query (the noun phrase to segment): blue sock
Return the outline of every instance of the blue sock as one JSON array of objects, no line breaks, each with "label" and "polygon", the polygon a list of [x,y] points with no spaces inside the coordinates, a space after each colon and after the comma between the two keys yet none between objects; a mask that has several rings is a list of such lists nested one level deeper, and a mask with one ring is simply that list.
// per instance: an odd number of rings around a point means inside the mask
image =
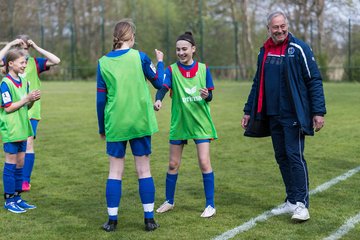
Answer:
[{"label": "blue sock", "polygon": [[106,195],[107,207],[109,218],[109,220],[117,220],[118,214],[118,208],[119,208],[122,191],[122,182],[121,180],[113,179],[108,179],[106,185]]},{"label": "blue sock", "polygon": [[142,204],[143,204],[144,212],[144,218],[154,218],[154,209],[155,191],[155,187],[154,182],[152,177],[148,177],[150,178],[146,178],[138,179],[139,183],[139,192]]},{"label": "blue sock", "polygon": [[176,187],[177,177],[178,179],[178,174],[171,174],[167,173],[166,180],[166,199],[170,204],[174,204],[174,196]]},{"label": "blue sock", "polygon": [[16,168],[15,171],[15,191],[20,193],[22,190],[23,174],[23,168]]},{"label": "blue sock", "polygon": [[203,173],[203,182],[205,194],[206,200],[206,207],[210,205],[210,206],[215,207],[214,204],[214,173],[212,172],[210,173]]},{"label": "blue sock", "polygon": [[5,163],[4,165],[3,176],[3,184],[6,201],[7,203],[11,201],[13,201],[12,197],[15,192],[15,174],[16,164]]},{"label": "blue sock", "polygon": [[34,164],[35,158],[35,153],[26,153],[25,155],[23,171],[23,180],[29,182],[30,184],[30,179]]}]

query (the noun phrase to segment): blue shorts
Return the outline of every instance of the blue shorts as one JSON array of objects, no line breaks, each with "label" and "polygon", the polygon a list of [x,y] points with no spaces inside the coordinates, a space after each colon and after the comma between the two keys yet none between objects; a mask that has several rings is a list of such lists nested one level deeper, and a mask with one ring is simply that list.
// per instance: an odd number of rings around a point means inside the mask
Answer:
[{"label": "blue shorts", "polygon": [[34,119],[30,119],[30,121],[33,131],[34,134],[34,138],[36,138],[37,129],[39,121],[40,120]]},{"label": "blue shorts", "polygon": [[14,154],[16,154],[22,152],[26,152],[26,149],[27,141],[22,141],[18,142],[11,142],[5,143],[3,144],[3,148],[5,153]]},{"label": "blue shorts", "polygon": [[[170,142],[169,140],[170,144],[176,145],[180,145],[187,144],[188,142],[188,140],[170,140]],[[193,139],[196,145],[197,144],[208,142],[210,143],[210,139]]]},{"label": "blue shorts", "polygon": [[[142,156],[151,154],[151,136],[144,136],[146,137],[137,138],[129,140],[132,152],[134,156]],[[106,143],[107,153],[109,156],[118,158],[122,158],[125,156],[127,141],[120,141],[118,142],[108,142]]]}]

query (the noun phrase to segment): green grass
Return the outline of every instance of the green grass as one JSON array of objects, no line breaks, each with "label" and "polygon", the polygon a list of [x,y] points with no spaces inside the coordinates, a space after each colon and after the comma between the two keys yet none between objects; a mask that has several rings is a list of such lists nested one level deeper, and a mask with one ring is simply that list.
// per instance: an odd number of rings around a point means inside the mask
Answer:
[{"label": "green grass", "polygon": [[[156,218],[161,227],[154,232],[148,233],[143,230],[143,214],[138,192],[137,179],[133,159],[129,150],[123,182],[123,196],[121,201],[118,230],[113,233],[106,233],[99,229],[101,225],[107,218],[105,195],[105,185],[108,169],[108,164],[105,152],[105,142],[98,137],[95,103],[96,84],[92,82],[44,82],[42,93],[43,118],[40,123],[36,143],[36,161],[33,174],[31,192],[22,194],[24,198],[37,205],[37,209],[17,216],[0,208],[0,239],[194,239],[210,239],[241,224],[281,203],[284,197],[284,190],[280,174],[275,161],[270,139],[253,139],[244,137],[240,124],[243,106],[250,88],[250,83],[228,82],[217,81],[211,108],[213,118],[220,138],[211,144],[211,158],[215,174],[217,215],[211,219],[203,219],[199,217],[204,207],[204,197],[201,174],[197,163],[195,145],[191,141],[185,148],[176,191],[176,206],[173,211],[162,215],[156,214]],[[353,83],[326,83],[325,90],[328,112],[324,129],[314,136],[306,139],[305,156],[308,162],[311,189],[347,171],[360,165],[360,122],[359,99],[360,85]],[[293,224],[287,216],[273,217],[238,235],[233,239],[323,239],[342,225],[346,220],[359,212],[360,174],[357,174],[323,192],[311,197],[310,220],[302,224]],[[164,199],[165,177],[168,159],[168,138],[170,103],[168,96],[163,109],[156,114],[161,131],[153,136],[153,153],[151,157],[152,172],[157,189],[155,207],[159,206]],[[360,234],[360,226],[356,225],[343,239],[356,239]]]}]

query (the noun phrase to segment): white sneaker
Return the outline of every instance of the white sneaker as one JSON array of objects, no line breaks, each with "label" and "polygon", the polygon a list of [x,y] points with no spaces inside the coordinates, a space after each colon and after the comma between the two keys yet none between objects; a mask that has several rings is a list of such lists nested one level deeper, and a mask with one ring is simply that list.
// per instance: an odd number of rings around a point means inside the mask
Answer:
[{"label": "white sneaker", "polygon": [[210,206],[207,206],[201,215],[201,217],[206,218],[208,218],[214,216],[216,212],[216,209],[209,205]]},{"label": "white sneaker", "polygon": [[308,209],[305,206],[302,202],[297,202],[296,205],[297,206],[291,219],[297,221],[305,221],[309,219],[310,217]]},{"label": "white sneaker", "polygon": [[161,213],[163,213],[173,209],[174,208],[174,204],[170,204],[169,201],[166,200],[156,211],[156,212]]},{"label": "white sneaker", "polygon": [[288,213],[289,214],[293,214],[298,205],[294,204],[293,204],[287,200],[287,201],[278,207],[275,208],[271,210],[271,213],[275,215],[279,215]]}]

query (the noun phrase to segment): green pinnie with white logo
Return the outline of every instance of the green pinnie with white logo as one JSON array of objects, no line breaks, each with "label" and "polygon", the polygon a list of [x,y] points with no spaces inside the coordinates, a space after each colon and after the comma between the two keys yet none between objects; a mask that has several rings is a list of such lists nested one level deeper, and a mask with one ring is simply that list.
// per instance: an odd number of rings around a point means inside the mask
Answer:
[{"label": "green pinnie with white logo", "polygon": [[177,63],[171,64],[172,74],[172,108],[170,134],[170,140],[202,139],[217,139],[217,133],[211,117],[209,104],[205,100],[201,98],[199,90],[206,87],[206,65],[198,62],[198,70],[196,75],[191,78],[185,78],[180,71]]}]

